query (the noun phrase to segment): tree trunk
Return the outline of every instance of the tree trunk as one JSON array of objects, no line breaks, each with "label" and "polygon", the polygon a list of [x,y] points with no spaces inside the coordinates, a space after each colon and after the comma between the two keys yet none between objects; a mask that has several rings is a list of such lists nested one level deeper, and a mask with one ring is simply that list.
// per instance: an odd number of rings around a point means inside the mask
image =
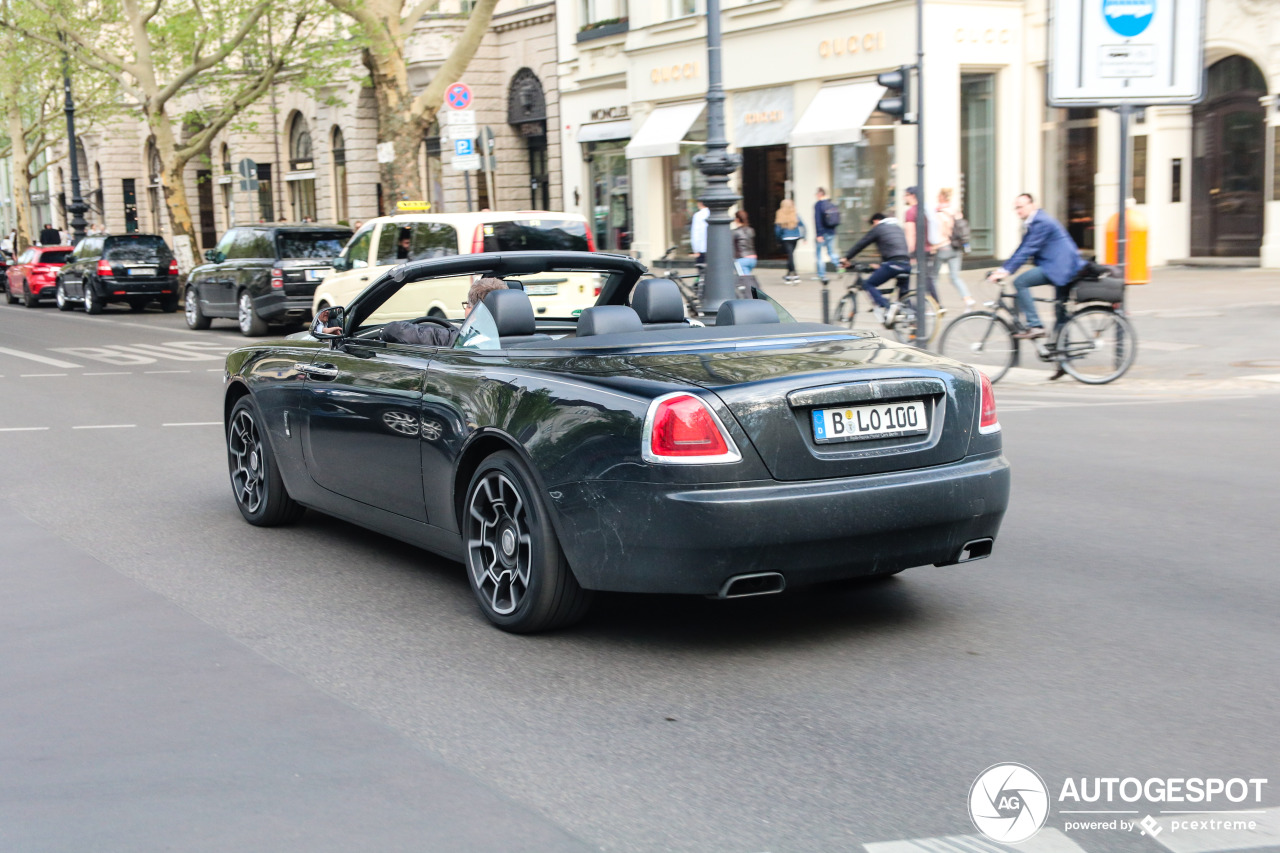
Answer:
[{"label": "tree trunk", "polygon": [[407,68],[400,46],[375,43],[364,55],[373,80],[378,119],[378,143],[391,143],[394,157],[390,162],[379,162],[379,171],[384,197],[392,213],[397,201],[425,198],[418,163],[419,149],[423,141],[427,123],[412,118],[410,111],[412,100],[408,89]]},{"label": "tree trunk", "polygon": [[16,236],[13,248],[15,257],[33,243],[32,225],[30,219],[30,196],[29,155],[26,148],[26,142],[16,82],[11,82],[10,90],[7,94],[8,116],[8,130],[11,141],[11,170],[13,186],[13,202],[16,214]]},{"label": "tree trunk", "polygon": [[156,149],[161,163],[161,182],[174,238],[183,236],[190,240],[194,239],[195,233],[186,193],[184,175],[186,160],[178,155],[171,121],[163,107],[153,115],[150,123],[154,133]]}]

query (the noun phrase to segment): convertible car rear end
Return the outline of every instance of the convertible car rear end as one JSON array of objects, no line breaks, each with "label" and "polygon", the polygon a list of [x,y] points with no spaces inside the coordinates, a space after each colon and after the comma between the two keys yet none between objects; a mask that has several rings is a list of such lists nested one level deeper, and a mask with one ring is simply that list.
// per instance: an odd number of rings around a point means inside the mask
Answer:
[{"label": "convertible car rear end", "polygon": [[[970,367],[865,333],[794,321],[766,297],[724,303],[711,326],[691,325],[672,282],[646,278],[634,259],[587,253],[502,253],[425,261],[397,268],[303,337],[245,347],[228,356],[226,409],[229,464],[238,506],[250,523],[278,525],[311,506],[463,561],[482,610],[496,625],[514,631],[542,630],[570,623],[584,614],[592,590],[737,596],[782,591],[786,586],[893,573],[912,566],[956,563],[989,555],[1007,504],[1010,483],[990,384]],[[384,339],[385,316],[403,316],[415,283],[460,273],[501,277],[508,287],[488,294],[462,325],[454,345],[427,347]],[[579,318],[536,319],[521,288],[522,278],[584,269],[607,276],[599,301]]]}]

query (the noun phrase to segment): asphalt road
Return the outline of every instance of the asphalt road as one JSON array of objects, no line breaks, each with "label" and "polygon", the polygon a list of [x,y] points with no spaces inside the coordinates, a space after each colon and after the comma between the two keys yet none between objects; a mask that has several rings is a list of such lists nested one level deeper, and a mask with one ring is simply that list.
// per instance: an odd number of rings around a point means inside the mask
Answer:
[{"label": "asphalt road", "polygon": [[[997,386],[1007,453],[1014,466],[1013,502],[992,559],[962,566],[914,569],[887,583],[806,590],[740,603],[657,596],[602,596],[585,625],[549,636],[509,637],[481,619],[459,565],[313,512],[294,528],[262,530],[243,523],[229,494],[221,432],[221,354],[243,341],[227,321],[193,334],[178,316],[113,310],[100,317],[0,305],[0,850],[383,850],[862,851],[868,843],[975,834],[965,806],[971,783],[990,764],[1015,760],[1036,769],[1055,793],[1066,777],[1266,777],[1261,806],[1279,807],[1280,589],[1275,582],[1280,385],[1263,382]],[[1162,851],[1172,838],[1103,830],[1037,836],[1056,851]],[[1196,334],[1234,336],[1240,327],[1226,317]],[[1046,826],[1061,832],[1067,817],[1058,803]],[[1251,318],[1274,328],[1280,309]]]}]

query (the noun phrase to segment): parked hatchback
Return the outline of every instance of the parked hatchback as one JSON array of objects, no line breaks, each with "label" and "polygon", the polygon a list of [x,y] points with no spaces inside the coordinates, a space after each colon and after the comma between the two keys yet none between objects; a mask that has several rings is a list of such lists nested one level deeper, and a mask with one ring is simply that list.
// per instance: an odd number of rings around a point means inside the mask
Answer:
[{"label": "parked hatchback", "polygon": [[178,306],[178,265],[170,248],[161,236],[148,234],[86,236],[76,247],[59,273],[56,288],[56,301],[60,310],[70,310],[79,302],[87,314],[100,314],[108,303],[126,303],[135,311],[140,311],[153,301],[159,301],[162,311],[175,312]]},{"label": "parked hatchback", "polygon": [[[333,264],[336,271],[317,286],[313,302],[315,311],[331,306],[345,306],[370,283],[398,264],[443,256],[477,253],[540,250],[594,251],[594,244],[585,218],[577,214],[542,211],[488,211],[477,213],[406,213],[374,219],[364,225]],[[576,271],[563,273],[553,272],[522,282],[539,318],[572,317],[594,304],[604,278],[597,273]],[[466,314],[462,305],[470,285],[469,275],[455,278],[434,280],[429,306],[431,315],[459,320]]]},{"label": "parked hatchback", "polygon": [[20,299],[29,308],[36,307],[40,301],[52,298],[57,271],[64,265],[72,251],[71,246],[33,246],[21,253],[14,263],[5,270],[6,297],[9,304],[17,303]]},{"label": "parked hatchback", "polygon": [[233,228],[226,233],[216,248],[205,252],[206,262],[192,271],[185,290],[186,320],[191,329],[208,329],[213,318],[235,319],[244,336],[264,335],[272,323],[306,322],[312,317],[312,297],[318,282],[333,270],[332,261],[351,237],[352,229],[334,225],[259,225]]}]

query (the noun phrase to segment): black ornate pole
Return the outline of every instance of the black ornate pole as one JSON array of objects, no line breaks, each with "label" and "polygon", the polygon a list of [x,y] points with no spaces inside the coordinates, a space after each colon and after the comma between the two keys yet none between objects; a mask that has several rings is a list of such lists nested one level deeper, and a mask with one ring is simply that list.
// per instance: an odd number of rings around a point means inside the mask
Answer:
[{"label": "black ornate pole", "polygon": [[708,88],[706,98],[707,137],[706,152],[695,157],[695,163],[706,179],[706,188],[701,198],[709,209],[706,260],[702,305],[704,313],[715,314],[722,302],[735,297],[736,276],[733,261],[732,239],[728,209],[741,198],[728,187],[729,176],[740,167],[741,156],[727,152],[728,143],[725,133],[724,107],[725,95],[722,85],[721,64],[721,28],[719,0],[707,0]]},{"label": "black ornate pole", "polygon": [[[70,223],[73,235],[72,242],[77,245],[84,238],[86,222],[84,215],[87,208],[81,195],[74,118],[75,109],[72,94],[68,53],[63,50],[63,67],[65,103],[64,108],[67,126],[67,139],[70,161],[72,199],[68,209],[72,216]],[[60,37],[65,43],[65,39],[60,32]]]}]

